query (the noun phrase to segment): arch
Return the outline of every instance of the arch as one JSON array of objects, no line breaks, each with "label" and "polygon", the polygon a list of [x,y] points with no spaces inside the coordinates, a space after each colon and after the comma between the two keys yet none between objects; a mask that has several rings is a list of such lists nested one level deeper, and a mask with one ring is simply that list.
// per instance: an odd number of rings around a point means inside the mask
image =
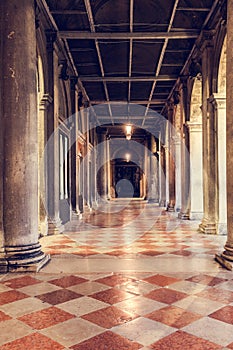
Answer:
[{"label": "arch", "polygon": [[219,94],[226,96],[226,35],[225,37],[221,52],[220,59],[218,67],[218,83],[217,90]]},{"label": "arch", "polygon": [[202,122],[202,114],[201,110],[202,100],[202,82],[200,77],[196,77],[194,80],[192,90],[191,96],[190,111],[190,122],[195,123],[193,122],[200,123]]}]

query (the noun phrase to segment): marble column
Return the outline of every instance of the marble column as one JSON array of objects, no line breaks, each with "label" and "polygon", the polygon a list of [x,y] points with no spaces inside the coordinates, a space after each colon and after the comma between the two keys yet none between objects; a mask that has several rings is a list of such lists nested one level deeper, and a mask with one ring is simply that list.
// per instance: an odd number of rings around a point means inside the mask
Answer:
[{"label": "marble column", "polygon": [[[58,103],[58,99],[55,100],[56,96],[54,87],[57,82],[58,86],[58,76],[55,80],[55,69],[54,71],[55,64],[54,43],[56,39],[56,32],[50,30],[46,32],[47,46],[48,77],[48,92],[52,99],[52,103],[48,106],[47,121],[47,142],[46,149],[47,171],[47,201],[48,223],[48,234],[51,235],[56,234],[62,232],[64,228],[61,223],[59,212],[59,144],[59,139],[58,122],[56,113],[55,108],[55,103]],[[56,94],[58,94],[57,89],[56,90]],[[58,65],[58,59],[57,61],[57,67]]]},{"label": "marble column", "polygon": [[3,166],[4,170],[3,189],[3,220],[4,232],[5,264],[1,264],[0,270],[5,270],[14,272],[23,271],[38,271],[43,265],[49,261],[49,257],[44,254],[38,241],[38,122],[36,75],[36,43],[35,20],[34,0],[1,1],[0,8],[2,15],[2,45],[5,49],[2,53],[2,63],[4,67],[4,74],[2,84],[2,104],[4,131],[4,154]]},{"label": "marble column", "polygon": [[202,104],[203,126],[203,178],[204,200],[204,215],[201,223],[199,226],[200,231],[206,234],[217,234],[217,198],[216,183],[217,179],[216,174],[216,131],[214,107],[211,102],[212,88],[213,47],[212,38],[212,33],[206,32],[208,33],[204,33],[202,52]]},{"label": "marble column", "polygon": [[48,234],[48,218],[46,208],[47,186],[47,180],[46,176],[47,170],[44,153],[46,144],[47,136],[47,111],[49,106],[52,102],[52,97],[48,94],[44,94],[41,99],[39,103],[39,139],[40,137],[39,144],[39,235],[44,236]]},{"label": "marble column", "polygon": [[190,164],[189,143],[189,138],[188,131],[186,125],[183,125],[182,131],[181,148],[181,158],[182,186],[182,190],[181,197],[182,203],[180,212],[178,215],[179,218],[183,220],[187,220],[191,217],[189,212],[190,208]]},{"label": "marble column", "polygon": [[[3,137],[4,133],[3,114],[3,102],[1,97],[0,99],[0,273],[3,272],[7,272],[7,262],[5,258],[4,240],[4,236],[3,215],[3,165],[4,153],[3,155],[4,147]],[[3,45],[0,45],[0,60],[1,62],[3,51]],[[0,95],[2,98],[2,82],[0,82]]]},{"label": "marble column", "polygon": [[176,212],[180,212],[181,208],[181,166],[181,138],[179,134],[177,132],[177,135],[173,137],[173,141],[175,150],[175,192],[176,196],[175,201],[175,210]]},{"label": "marble column", "polygon": [[166,156],[164,147],[161,144],[159,155],[159,206],[164,207],[166,207]]},{"label": "marble column", "polygon": [[169,182],[169,201],[167,207],[167,211],[174,212],[175,210],[175,195],[176,197],[175,188],[175,155],[174,142],[173,138],[174,134],[174,105],[172,102],[169,102],[168,107],[168,123],[169,141],[168,139],[169,147],[169,172],[168,176]]},{"label": "marble column", "polygon": [[216,125],[217,133],[217,178],[216,182],[217,202],[218,204],[216,209],[217,211],[217,231],[222,234],[226,233],[227,229],[227,204],[226,181],[226,151],[227,153],[226,144],[226,97],[216,93],[211,96],[210,100],[212,104],[214,109]]},{"label": "marble column", "polygon": [[70,79],[71,99],[71,105],[72,117],[70,117],[72,125],[70,139],[71,145],[70,149],[71,159],[71,202],[72,210],[74,214],[77,214],[77,204],[78,200],[77,195],[77,189],[78,185],[77,180],[78,167],[77,156],[77,145],[78,135],[77,131],[78,125],[78,116],[77,112],[78,106],[78,98],[77,81],[77,77],[73,77]]},{"label": "marble column", "polygon": [[189,149],[190,163],[190,212],[189,216],[191,220],[201,220],[203,216],[203,195],[202,197],[203,189],[203,174],[202,151],[202,122],[186,122],[187,127],[189,131],[189,141],[190,145]]},{"label": "marble column", "polygon": [[104,200],[107,200],[108,196],[108,186],[107,175],[108,171],[107,162],[107,145],[106,136],[107,138],[106,130],[104,133],[103,131],[98,134],[99,138],[98,151],[98,174],[97,178],[98,184],[97,182],[99,196]]},{"label": "marble column", "polygon": [[222,255],[223,260],[227,259],[228,260],[233,261],[233,178],[232,174],[233,164],[233,149],[232,145],[233,135],[233,126],[232,122],[233,116],[232,104],[233,88],[233,30],[233,0],[228,0],[227,23],[227,49],[226,84],[226,145],[227,149],[226,164],[226,173],[227,195],[227,240],[225,245],[225,249]]}]

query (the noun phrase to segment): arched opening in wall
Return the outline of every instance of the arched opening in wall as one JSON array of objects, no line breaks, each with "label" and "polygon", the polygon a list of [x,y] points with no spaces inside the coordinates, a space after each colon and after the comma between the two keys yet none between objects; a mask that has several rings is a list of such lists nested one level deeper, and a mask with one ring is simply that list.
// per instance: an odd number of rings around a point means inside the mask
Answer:
[{"label": "arched opening in wall", "polygon": [[217,154],[218,160],[217,164],[218,184],[218,233],[222,234],[226,233],[227,213],[227,201],[226,178],[226,37],[225,39],[222,48],[220,57],[218,75],[218,82],[217,86],[218,92],[214,95],[216,116],[217,140]]},{"label": "arched opening in wall", "polygon": [[42,59],[40,55],[41,54],[37,54],[37,97],[38,119],[38,153],[39,161],[38,184],[38,189],[39,193],[38,198],[39,202],[38,205],[39,211],[38,209],[39,223],[39,235],[43,236],[47,235],[48,229],[47,215],[45,206],[46,190],[46,178],[45,174],[46,170],[45,168],[45,164],[41,164],[41,162],[44,162],[44,157],[43,155],[46,143],[47,138],[46,136],[47,132],[46,125],[46,115],[47,103],[49,103],[49,96],[45,95],[44,86],[44,69]]},{"label": "arched opening in wall", "polygon": [[115,153],[113,159],[111,162],[112,184],[111,183],[112,192],[111,190],[112,197],[119,198],[141,198],[145,197],[145,189],[144,191],[145,184],[145,175],[141,165],[142,158],[131,148],[127,149],[124,147],[116,152]]},{"label": "arched opening in wall", "polygon": [[202,101],[202,83],[201,76],[197,76],[194,80],[191,98],[190,111],[190,121],[187,122],[187,126],[189,130],[189,141],[190,163],[190,219],[197,220],[201,220],[203,216],[203,196],[204,198],[203,189],[203,167],[202,152],[203,148],[202,131],[202,113],[201,109]]},{"label": "arched opening in wall", "polygon": [[60,79],[57,81],[57,85],[58,91],[56,97],[57,98],[59,121],[59,130],[58,134],[59,138],[59,214],[62,224],[64,224],[70,221],[71,211],[71,203],[70,199],[71,195],[70,166],[71,163],[70,158],[70,126],[66,121],[69,116],[69,101],[67,92],[68,88],[65,80]]}]

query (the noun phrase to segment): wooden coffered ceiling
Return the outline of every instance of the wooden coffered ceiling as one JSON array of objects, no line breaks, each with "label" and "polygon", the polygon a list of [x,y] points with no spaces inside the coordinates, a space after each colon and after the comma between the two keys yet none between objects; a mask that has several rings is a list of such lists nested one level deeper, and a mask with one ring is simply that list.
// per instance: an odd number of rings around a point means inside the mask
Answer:
[{"label": "wooden coffered ceiling", "polygon": [[53,18],[60,36],[64,43],[78,73],[79,82],[84,88],[92,106],[103,106],[94,110],[100,123],[110,118],[112,124],[119,122],[119,118],[129,117],[125,104],[129,103],[142,106],[136,112],[137,124],[142,126],[153,122],[152,113],[161,113],[168,98],[178,78],[182,73],[199,34],[205,27],[218,1],[214,0],[58,0],[45,0],[49,13]]}]

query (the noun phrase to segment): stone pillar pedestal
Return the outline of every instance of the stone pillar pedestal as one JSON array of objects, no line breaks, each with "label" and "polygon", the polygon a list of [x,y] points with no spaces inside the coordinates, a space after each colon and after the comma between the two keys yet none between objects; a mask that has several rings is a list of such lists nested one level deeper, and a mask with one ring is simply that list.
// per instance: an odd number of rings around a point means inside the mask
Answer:
[{"label": "stone pillar pedestal", "polygon": [[[4,157],[3,166],[4,170],[3,189],[4,206],[3,211],[4,241],[4,258],[0,263],[0,272],[38,271],[51,258],[44,254],[38,241],[38,138],[37,105],[36,70],[36,40],[35,23],[34,0],[13,0],[11,1],[1,1],[0,8],[2,15],[2,45],[5,49],[2,53],[2,63],[4,67],[4,74],[2,84],[2,104],[4,132],[4,148],[3,153]],[[22,48],[25,49],[22,57]]]},{"label": "stone pillar pedestal", "polygon": [[203,175],[202,152],[202,123],[194,122],[187,122],[186,124],[188,128],[189,132],[189,137],[190,147],[189,151],[190,159],[190,220],[201,220],[203,216]]}]

